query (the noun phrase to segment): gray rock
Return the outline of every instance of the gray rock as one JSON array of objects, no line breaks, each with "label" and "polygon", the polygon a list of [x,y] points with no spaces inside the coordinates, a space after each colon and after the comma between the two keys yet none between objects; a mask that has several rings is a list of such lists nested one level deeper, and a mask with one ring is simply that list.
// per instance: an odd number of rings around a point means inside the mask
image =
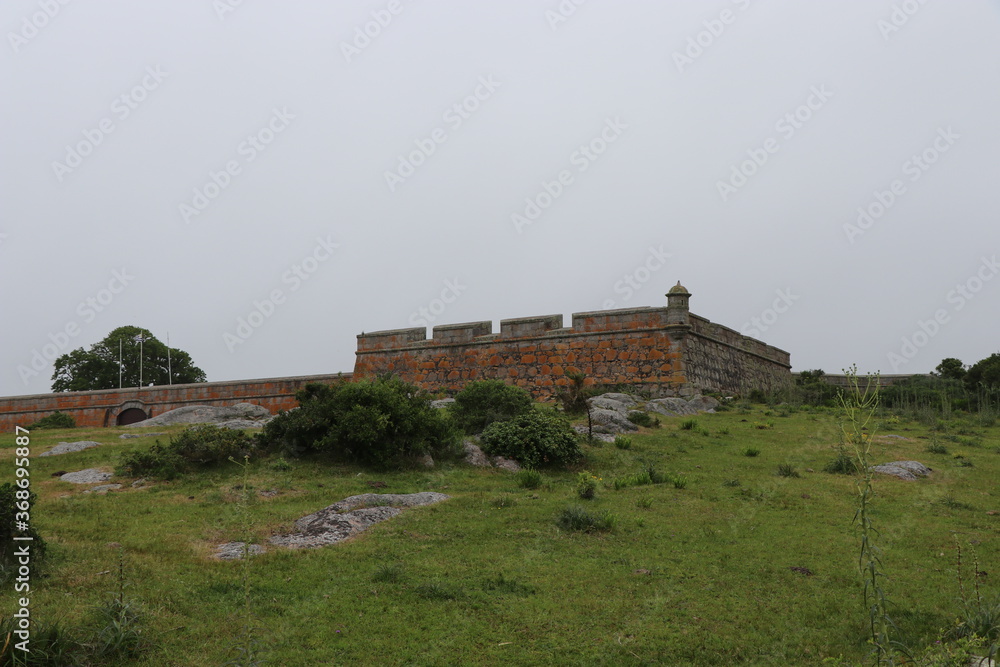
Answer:
[{"label": "gray rock", "polygon": [[708,396],[699,396],[692,397],[688,402],[689,406],[699,412],[715,413],[715,408],[720,405],[720,402],[715,398]]},{"label": "gray rock", "polygon": [[431,401],[430,405],[435,408],[443,409],[447,407],[451,404],[455,402],[455,398],[445,398],[442,399]]},{"label": "gray rock", "polygon": [[105,495],[108,491],[121,489],[123,485],[119,484],[107,484],[93,487],[84,491],[84,493],[93,493],[101,495]]},{"label": "gray rock", "polygon": [[289,548],[314,548],[336,543],[363,531],[369,526],[401,514],[402,508],[431,504],[449,499],[448,495],[432,492],[423,492],[412,494],[363,494],[349,497],[314,513],[301,518],[294,523],[299,533],[274,536],[268,539],[272,544]]},{"label": "gray rock", "polygon": [[68,473],[61,476],[59,480],[77,484],[97,484],[108,481],[112,477],[112,473],[104,472],[96,468]]},{"label": "gray rock", "polygon": [[132,482],[131,485],[132,488],[140,488],[145,486],[147,482],[147,478],[141,478]]},{"label": "gray rock", "polygon": [[593,423],[595,432],[610,433],[622,433],[638,430],[638,427],[634,424],[621,412],[609,409],[599,408],[595,408],[590,411],[591,419]]},{"label": "gray rock", "polygon": [[90,448],[96,447],[102,444],[94,441],[79,441],[74,443],[61,442],[47,451],[39,454],[40,457],[53,456],[80,451]]},{"label": "gray rock", "polygon": [[485,454],[480,447],[470,440],[464,440],[463,445],[465,456],[464,460],[468,464],[477,467],[490,467],[491,463],[489,459]]},{"label": "gray rock", "polygon": [[684,416],[697,414],[698,410],[694,407],[686,400],[682,398],[671,397],[651,400],[646,405],[646,410],[668,416]]},{"label": "gray rock", "polygon": [[268,419],[257,421],[245,419],[234,419],[215,423],[216,427],[237,430],[241,430],[253,428],[262,428],[271,419]]},{"label": "gray rock", "polygon": [[216,423],[239,419],[258,421],[272,417],[270,411],[261,406],[248,403],[239,403],[232,406],[187,406],[166,412],[150,419],[126,426],[127,428],[171,425],[182,424]]},{"label": "gray rock", "polygon": [[873,472],[895,476],[902,480],[913,481],[919,478],[928,476],[933,470],[916,461],[898,461],[885,464],[878,465],[871,468]]},{"label": "gray rock", "polygon": [[251,555],[258,555],[264,553],[265,549],[260,545],[253,544],[249,545],[244,549],[246,543],[240,542],[233,542],[224,544],[218,546],[214,557],[223,560],[238,560],[244,558],[244,551]]},{"label": "gray rock", "polygon": [[429,454],[425,454],[418,459],[419,464],[426,469],[433,469],[435,465],[433,458]]},{"label": "gray rock", "polygon": [[498,456],[493,458],[493,467],[511,472],[517,472],[522,469],[519,463],[515,460],[506,458],[501,456]]},{"label": "gray rock", "polygon": [[594,409],[603,409],[624,412],[637,406],[638,404],[634,398],[625,394],[614,393],[610,393],[588,399],[588,405]]},{"label": "gray rock", "polygon": [[133,439],[151,437],[167,435],[165,433],[159,432],[154,433],[128,434],[123,434],[118,437],[121,439]]},{"label": "gray rock", "polygon": [[[601,442],[610,443],[615,441],[615,434],[603,433],[594,430],[592,435],[595,440],[600,440]],[[588,435],[588,428],[586,424],[575,424],[573,427],[576,432],[585,437]]]}]

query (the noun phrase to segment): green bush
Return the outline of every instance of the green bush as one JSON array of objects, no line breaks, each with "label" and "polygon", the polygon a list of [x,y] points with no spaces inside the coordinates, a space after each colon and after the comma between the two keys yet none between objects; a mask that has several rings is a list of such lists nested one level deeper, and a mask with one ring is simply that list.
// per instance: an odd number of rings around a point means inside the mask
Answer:
[{"label": "green bush", "polygon": [[57,411],[38,420],[27,427],[28,430],[47,429],[62,429],[75,428],[76,425],[75,420],[71,415]]},{"label": "green bush", "polygon": [[614,446],[619,449],[626,450],[631,449],[632,443],[632,439],[626,436],[617,435],[614,440]]},{"label": "green bush", "polygon": [[533,402],[529,393],[522,388],[496,380],[484,380],[470,383],[455,395],[455,401],[451,406],[451,411],[457,424],[468,434],[479,434],[492,423],[511,419],[529,412],[533,409]]},{"label": "green bush", "polygon": [[645,412],[639,411],[630,411],[628,415],[628,420],[639,426],[647,428],[659,428],[661,424],[658,418],[651,415]]},{"label": "green bush", "polygon": [[836,457],[824,466],[824,471],[831,474],[838,474],[853,475],[860,472],[859,464],[855,458],[847,453],[845,449],[840,449]]},{"label": "green bush", "polygon": [[515,479],[520,487],[527,489],[536,489],[540,487],[543,481],[541,473],[535,470],[528,468],[518,471],[515,475]]},{"label": "green bush", "polygon": [[679,425],[680,430],[696,430],[698,427],[698,423],[696,419],[691,418],[683,420]]},{"label": "green bush", "polygon": [[613,530],[618,522],[618,517],[610,512],[605,512],[601,514],[593,514],[578,506],[572,506],[565,509],[557,516],[556,525],[560,528],[567,531],[598,532],[605,532]]},{"label": "green bush", "polygon": [[209,467],[228,462],[231,457],[238,460],[251,453],[255,446],[254,439],[241,431],[218,427],[213,425],[199,425],[185,430],[175,437],[165,446],[156,443],[147,450],[123,454],[115,471],[120,476],[146,476],[168,480],[199,468]]},{"label": "green bush", "polygon": [[[46,543],[38,533],[31,518],[31,510],[36,500],[36,494],[28,489],[21,489],[15,483],[8,482],[0,485],[0,582],[7,580],[9,576],[15,572],[17,561],[15,554],[18,547],[26,544],[30,545],[31,560],[33,565],[37,564],[44,556],[46,549]],[[21,511],[29,514],[29,531],[16,531],[16,521],[20,520],[17,515]],[[33,537],[32,541],[14,541],[15,533],[19,536]]]},{"label": "green bush", "polygon": [[525,466],[535,468],[542,466],[565,465],[579,462],[583,457],[576,435],[567,422],[552,413],[534,411],[508,421],[492,423],[483,433],[481,437],[483,451],[492,456],[502,456],[515,459]]},{"label": "green bush", "polygon": [[259,446],[266,451],[280,451],[287,456],[300,456],[307,453],[319,453],[337,460],[375,467],[398,466],[421,456],[448,457],[458,456],[461,451],[458,432],[448,414],[431,406],[430,397],[426,392],[395,377],[382,377],[375,380],[329,384],[310,384],[296,394],[300,408],[279,415],[268,423],[258,437]]}]

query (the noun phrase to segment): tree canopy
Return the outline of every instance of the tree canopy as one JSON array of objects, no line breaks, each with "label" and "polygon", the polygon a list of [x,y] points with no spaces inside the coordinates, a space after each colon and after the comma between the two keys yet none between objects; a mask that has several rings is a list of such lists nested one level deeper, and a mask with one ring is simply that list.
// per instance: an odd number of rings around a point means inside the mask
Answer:
[{"label": "tree canopy", "polygon": [[[140,386],[140,377],[143,386],[204,382],[206,378],[204,371],[194,365],[189,354],[176,348],[169,348],[169,374],[168,369],[168,347],[147,330],[136,326],[123,326],[113,330],[103,339],[86,350],[79,348],[55,359],[52,388],[54,392],[90,390]],[[121,386],[118,380],[121,372]]]},{"label": "tree canopy", "polygon": [[963,380],[966,374],[966,371],[962,362],[956,358],[945,358],[935,369],[936,374],[943,378],[959,380]]}]

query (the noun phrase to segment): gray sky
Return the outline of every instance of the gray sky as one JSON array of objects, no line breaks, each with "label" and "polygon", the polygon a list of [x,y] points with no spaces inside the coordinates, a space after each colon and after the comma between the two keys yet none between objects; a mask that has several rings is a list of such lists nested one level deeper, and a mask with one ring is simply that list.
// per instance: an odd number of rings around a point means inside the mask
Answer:
[{"label": "gray sky", "polygon": [[54,356],[95,343],[118,325],[140,325],[188,352],[212,380],[351,371],[358,332],[418,326],[504,318],[665,304],[664,292],[679,279],[692,292],[691,311],[790,351],[794,369],[926,372],[951,355],[969,364],[999,350],[1000,242],[996,200],[1000,138],[1000,0],[810,2],[775,0],[693,2],[640,0],[382,0],[367,2],[9,0],[1,7],[3,88],[0,253],[4,323],[0,353],[0,396],[48,392]]}]

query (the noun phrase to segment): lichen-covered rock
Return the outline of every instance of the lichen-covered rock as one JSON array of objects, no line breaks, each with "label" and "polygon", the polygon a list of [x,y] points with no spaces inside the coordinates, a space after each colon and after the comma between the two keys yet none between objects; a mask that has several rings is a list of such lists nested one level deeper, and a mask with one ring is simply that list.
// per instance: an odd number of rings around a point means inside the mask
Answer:
[{"label": "lichen-covered rock", "polygon": [[102,471],[96,468],[63,474],[59,480],[76,484],[99,484],[107,481],[112,477],[111,473]]},{"label": "lichen-covered rock", "polygon": [[708,396],[699,395],[692,398],[688,401],[688,406],[698,412],[703,412],[714,413],[716,407],[720,406],[720,402],[715,398]]},{"label": "lichen-covered rock", "polygon": [[682,398],[672,397],[651,400],[646,405],[646,410],[668,416],[680,416],[693,415],[698,413],[698,409],[690,404],[692,403]]},{"label": "lichen-covered rock", "polygon": [[235,560],[242,559],[245,553],[249,553],[249,555],[256,555],[264,553],[265,549],[260,545],[252,544],[247,546],[244,542],[232,542],[220,545],[218,545],[215,557],[222,560]]},{"label": "lichen-covered rock", "polygon": [[79,441],[77,442],[61,442],[45,452],[37,455],[41,457],[52,456],[80,451],[90,448],[101,446],[101,443],[93,441]]},{"label": "lichen-covered rock", "polygon": [[264,421],[272,417],[271,412],[262,406],[248,403],[239,403],[232,406],[209,406],[205,405],[181,407],[143,421],[128,425],[128,428],[185,424],[210,423],[217,423],[235,420],[250,420],[256,422],[256,425],[263,425]]},{"label": "lichen-covered rock", "polygon": [[889,463],[878,465],[871,468],[873,472],[890,475],[909,481],[914,481],[922,477],[928,476],[933,470],[916,461],[897,461]]},{"label": "lichen-covered rock", "polygon": [[464,440],[463,445],[465,455],[464,459],[467,464],[477,467],[490,467],[491,463],[489,459],[479,446],[471,440]]},{"label": "lichen-covered rock", "polygon": [[590,415],[594,428],[594,432],[607,433],[624,433],[638,430],[637,426],[629,420],[624,412],[620,412],[615,410],[600,408],[594,408],[590,410]]},{"label": "lichen-covered rock", "polygon": [[274,536],[268,539],[272,544],[289,548],[316,548],[341,541],[363,531],[369,526],[398,515],[405,508],[431,504],[449,499],[447,495],[434,492],[423,492],[412,494],[363,494],[349,497],[314,513],[301,518],[294,523],[299,533]]}]

